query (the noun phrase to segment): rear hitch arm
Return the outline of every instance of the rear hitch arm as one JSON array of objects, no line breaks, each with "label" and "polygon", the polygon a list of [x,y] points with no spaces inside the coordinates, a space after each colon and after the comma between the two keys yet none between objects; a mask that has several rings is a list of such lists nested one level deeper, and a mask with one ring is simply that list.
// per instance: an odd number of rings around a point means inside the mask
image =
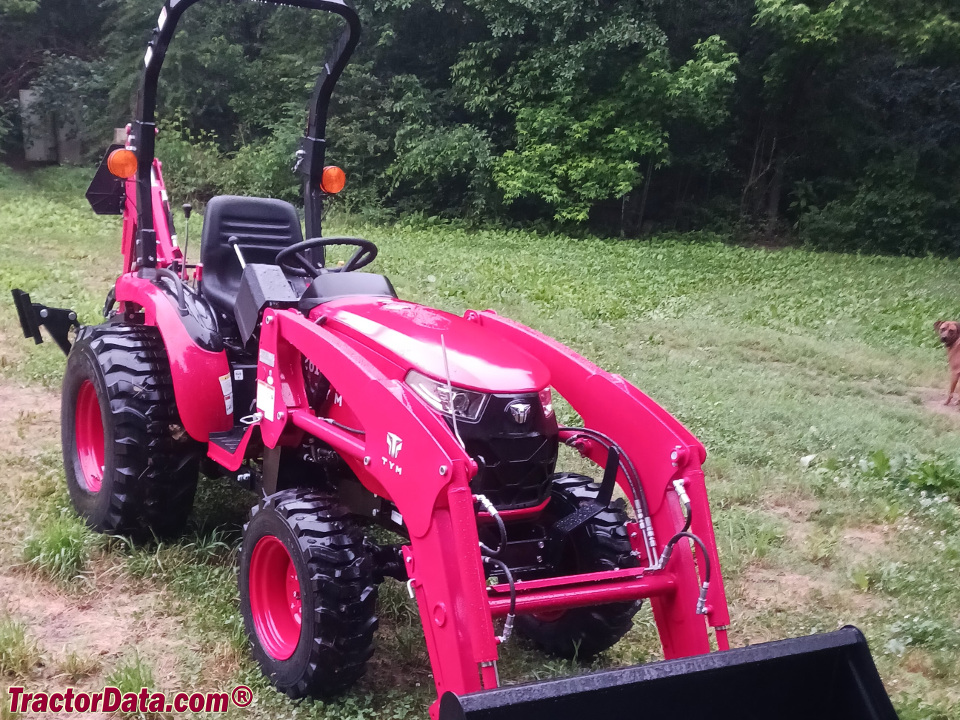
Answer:
[{"label": "rear hitch arm", "polygon": [[69,353],[71,346],[69,335],[70,328],[80,328],[76,313],[70,309],[54,308],[38,303],[32,303],[29,294],[19,289],[12,289],[12,295],[16,306],[21,327],[25,338],[33,338],[36,344],[40,344],[44,341],[40,331],[41,326],[46,327],[55,342],[65,354]]}]

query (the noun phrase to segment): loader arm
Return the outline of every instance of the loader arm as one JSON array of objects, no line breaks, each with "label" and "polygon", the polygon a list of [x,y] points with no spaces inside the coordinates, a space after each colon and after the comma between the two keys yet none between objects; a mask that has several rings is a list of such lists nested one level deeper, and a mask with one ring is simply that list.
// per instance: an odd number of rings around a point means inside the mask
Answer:
[{"label": "loader arm", "polygon": [[[292,426],[314,435],[336,449],[368,489],[391,500],[402,515],[412,541],[404,550],[405,568],[418,604],[439,694],[446,690],[468,693],[497,686],[496,669],[497,651],[490,610],[485,597],[486,579],[481,563],[475,510],[469,483],[477,469],[440,418],[404,383],[388,378],[339,336],[292,310],[266,310],[262,321],[258,370],[258,411],[264,414],[259,424],[266,447],[275,447]],[[303,357],[313,362],[354,411],[363,431],[362,437],[332,426],[317,417],[306,401],[301,370]],[[402,444],[391,447],[388,435],[401,438]]]},{"label": "loader arm", "polygon": [[[600,431],[614,440],[629,456],[642,461],[641,482],[646,497],[658,551],[684,524],[672,482],[681,479],[691,502],[692,520],[691,531],[703,540],[713,569],[704,608],[707,621],[716,631],[718,648],[728,648],[726,633],[730,620],[701,464],[706,456],[703,446],[683,425],[626,380],[605,371],[550,337],[489,311],[468,311],[464,317],[494,332],[538,357],[550,370],[553,386],[579,414],[586,426]],[[667,566],[674,578],[675,592],[651,596],[651,602],[665,655],[667,659],[709,652],[710,646],[702,618],[695,612],[699,591],[698,572],[703,573],[704,561],[701,550],[696,546],[697,568],[689,551],[673,553]],[[601,466],[605,456],[589,444],[581,451]],[[617,479],[628,498],[634,502],[633,491],[620,472]]]}]

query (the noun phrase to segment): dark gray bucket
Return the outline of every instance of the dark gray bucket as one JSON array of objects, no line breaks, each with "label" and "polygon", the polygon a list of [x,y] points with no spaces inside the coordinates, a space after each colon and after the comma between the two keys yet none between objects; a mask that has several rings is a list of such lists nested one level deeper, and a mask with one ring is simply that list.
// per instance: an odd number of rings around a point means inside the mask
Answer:
[{"label": "dark gray bucket", "polygon": [[863,634],[856,628],[849,626],[835,632],[773,642],[704,655],[536,683],[506,687],[460,696],[447,692],[441,699],[439,720],[594,720],[647,718],[657,720],[896,720],[897,716],[876,669]]}]

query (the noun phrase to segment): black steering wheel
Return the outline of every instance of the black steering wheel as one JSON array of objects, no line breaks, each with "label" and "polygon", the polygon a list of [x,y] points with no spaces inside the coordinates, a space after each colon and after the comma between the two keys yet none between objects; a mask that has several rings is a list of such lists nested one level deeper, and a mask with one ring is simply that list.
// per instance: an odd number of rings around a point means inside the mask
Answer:
[{"label": "black steering wheel", "polygon": [[[276,257],[276,263],[285,271],[293,275],[301,277],[316,277],[327,272],[348,272],[359,269],[368,265],[375,259],[378,253],[378,248],[373,242],[360,238],[334,236],[313,238],[294,244],[280,251]],[[342,245],[357,246],[357,250],[343,266],[335,268],[326,268],[315,264],[308,256],[304,254],[307,250],[326,247],[334,245]]]}]

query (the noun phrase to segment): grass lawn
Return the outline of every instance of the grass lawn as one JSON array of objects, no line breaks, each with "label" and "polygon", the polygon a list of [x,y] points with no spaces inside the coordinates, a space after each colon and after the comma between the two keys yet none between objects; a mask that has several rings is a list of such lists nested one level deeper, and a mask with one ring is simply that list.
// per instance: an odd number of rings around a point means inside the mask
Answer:
[{"label": "grass lawn", "polygon": [[[626,242],[447,227],[365,227],[340,216],[327,230],[366,236],[381,247],[374,269],[391,277],[401,297],[448,309],[493,308],[551,335],[643,389],[686,424],[708,447],[707,475],[733,617],[732,642],[737,645],[828,630],[850,623],[863,629],[902,719],[960,717],[960,411],[943,407],[947,364],[932,329],[934,319],[960,317],[959,264],[945,260],[865,257],[733,247],[700,236]],[[72,516],[64,490],[58,439],[58,387],[64,359],[52,342],[35,348],[20,336],[12,303],[4,299],[0,306],[0,454],[5,469],[0,484],[0,671],[6,681],[54,691],[65,684],[96,689],[111,681],[134,687],[225,689],[242,682],[254,688],[257,701],[244,717],[294,718],[423,717],[432,696],[432,681],[417,617],[400,584],[383,586],[377,655],[357,689],[341,701],[292,703],[269,688],[247,654],[236,602],[235,549],[250,497],[220,481],[203,480],[190,535],[178,543],[141,547],[92,535]],[[22,287],[47,304],[74,307],[85,322],[94,323],[119,266],[119,218],[94,216],[83,199],[86,172],[53,170],[18,176],[0,166],[0,291]],[[589,667],[605,667],[656,659],[658,646],[649,611],[644,608],[627,638]],[[500,674],[512,682],[577,671],[512,642],[505,650]],[[195,257],[201,223],[194,218],[192,232]]]}]

